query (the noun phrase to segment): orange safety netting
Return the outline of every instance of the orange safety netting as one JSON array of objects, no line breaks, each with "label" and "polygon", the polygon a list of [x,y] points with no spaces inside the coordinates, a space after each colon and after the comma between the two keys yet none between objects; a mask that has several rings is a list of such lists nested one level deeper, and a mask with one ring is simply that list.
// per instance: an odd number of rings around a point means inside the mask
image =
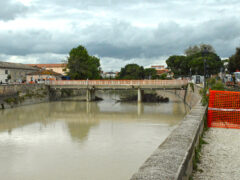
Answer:
[{"label": "orange safety netting", "polygon": [[208,115],[208,127],[230,128],[235,128],[240,129],[240,92],[222,91],[220,91],[210,90],[209,100]]}]

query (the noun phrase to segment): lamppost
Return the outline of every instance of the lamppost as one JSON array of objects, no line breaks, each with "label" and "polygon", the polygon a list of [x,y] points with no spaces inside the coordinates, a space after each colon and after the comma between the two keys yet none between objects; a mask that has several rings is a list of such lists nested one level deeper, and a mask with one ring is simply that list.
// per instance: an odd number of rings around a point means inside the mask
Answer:
[{"label": "lamppost", "polygon": [[202,50],[202,54],[204,58],[204,88],[206,88],[206,60],[205,56],[208,54],[208,50],[207,47],[204,47],[203,52]]}]

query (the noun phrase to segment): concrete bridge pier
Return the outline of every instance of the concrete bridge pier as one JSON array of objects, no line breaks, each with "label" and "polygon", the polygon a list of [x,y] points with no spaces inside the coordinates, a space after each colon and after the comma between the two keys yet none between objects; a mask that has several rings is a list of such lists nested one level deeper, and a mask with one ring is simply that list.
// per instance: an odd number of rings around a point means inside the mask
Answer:
[{"label": "concrete bridge pier", "polygon": [[144,91],[139,88],[138,89],[138,102],[142,102],[143,94],[144,96]]},{"label": "concrete bridge pier", "polygon": [[87,102],[86,105],[86,113],[89,114],[92,112],[91,103]]},{"label": "concrete bridge pier", "polygon": [[137,113],[139,116],[143,114],[144,110],[143,103],[139,102],[138,101],[137,109]]},{"label": "concrete bridge pier", "polygon": [[96,100],[95,99],[95,89],[87,89],[86,96],[86,101],[89,102]]}]

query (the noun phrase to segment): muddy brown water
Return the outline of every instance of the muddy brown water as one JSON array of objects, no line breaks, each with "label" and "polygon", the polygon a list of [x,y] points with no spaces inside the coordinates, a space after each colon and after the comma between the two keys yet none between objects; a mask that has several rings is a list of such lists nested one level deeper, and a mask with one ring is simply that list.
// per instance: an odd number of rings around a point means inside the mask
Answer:
[{"label": "muddy brown water", "polygon": [[187,111],[185,106],[181,101],[175,100],[165,103],[116,103],[114,99],[118,98],[118,94],[110,94],[107,93],[99,95],[106,100],[99,102],[81,102],[77,100],[45,103],[0,111],[0,179],[7,180],[94,180],[120,180],[129,179],[152,153],[166,138],[177,125],[184,117]]}]

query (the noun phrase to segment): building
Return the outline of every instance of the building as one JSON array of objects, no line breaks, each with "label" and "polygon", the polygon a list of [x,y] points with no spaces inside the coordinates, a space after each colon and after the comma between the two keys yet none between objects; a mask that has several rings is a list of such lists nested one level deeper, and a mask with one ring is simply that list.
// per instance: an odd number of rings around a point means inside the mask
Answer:
[{"label": "building", "polygon": [[150,67],[154,69],[157,71],[157,75],[161,75],[162,74],[167,73],[170,71],[163,66],[165,65],[154,65]]},{"label": "building", "polygon": [[119,72],[104,72],[103,74],[102,72],[102,77],[105,79],[115,79],[118,73]]},{"label": "building", "polygon": [[0,83],[22,83],[26,81],[26,76],[28,73],[35,72],[39,70],[39,68],[33,67],[26,65],[18,63],[14,63],[4,62],[0,61]]},{"label": "building", "polygon": [[28,74],[27,75],[27,83],[44,83],[50,80],[60,80],[62,76],[62,74],[58,73],[55,72],[51,70],[42,69],[36,72],[32,72]]},{"label": "building", "polygon": [[151,68],[158,70],[166,69],[164,67],[164,66],[165,65],[152,65]]},{"label": "building", "polygon": [[66,74],[67,64],[28,64],[29,66],[36,67],[47,70],[51,70],[55,72],[65,76]]}]

